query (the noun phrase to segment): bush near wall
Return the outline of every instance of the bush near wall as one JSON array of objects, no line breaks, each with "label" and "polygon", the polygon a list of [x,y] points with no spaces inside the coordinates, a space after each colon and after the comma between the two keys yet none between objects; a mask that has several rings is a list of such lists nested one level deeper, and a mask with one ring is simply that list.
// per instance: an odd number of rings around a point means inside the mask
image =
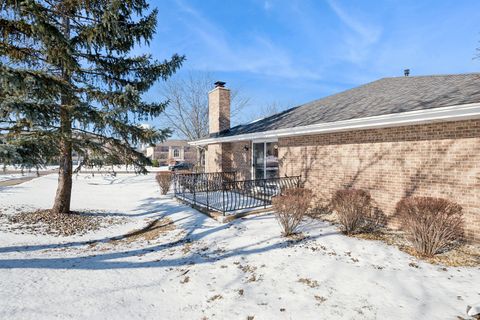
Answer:
[{"label": "bush near wall", "polygon": [[345,189],[343,190],[337,190],[333,196],[331,202],[331,207],[337,214],[338,220],[342,227],[342,231],[347,234],[351,234],[356,232],[363,228],[370,226],[375,223],[377,223],[373,217],[373,212],[372,199],[369,192],[361,189]]},{"label": "bush near wall", "polygon": [[455,242],[461,239],[463,234],[463,215],[461,206],[451,201],[442,198],[422,197],[408,197],[399,201],[396,207],[396,214],[400,221],[402,229],[406,232],[409,240],[417,251],[426,256],[432,256],[445,250]]},{"label": "bush near wall", "polygon": [[275,212],[275,216],[283,231],[282,234],[285,236],[289,236],[295,234],[299,225],[310,206],[312,197],[312,190],[301,188],[291,188],[283,190],[281,194],[272,198],[272,205]]},{"label": "bush near wall", "polygon": [[161,194],[163,195],[167,194],[170,188],[173,178],[173,174],[170,172],[158,172],[156,175],[156,179],[159,185]]}]

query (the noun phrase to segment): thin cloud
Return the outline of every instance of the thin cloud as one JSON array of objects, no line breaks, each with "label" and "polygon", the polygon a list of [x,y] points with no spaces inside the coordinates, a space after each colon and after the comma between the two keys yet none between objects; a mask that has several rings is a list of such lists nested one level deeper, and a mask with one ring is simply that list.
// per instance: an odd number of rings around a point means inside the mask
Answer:
[{"label": "thin cloud", "polygon": [[378,41],[381,33],[379,29],[374,27],[368,26],[351,16],[346,12],[332,0],[327,0],[330,7],[335,13],[339,19],[353,31],[359,35],[369,43],[373,43]]},{"label": "thin cloud", "polygon": [[237,38],[227,35],[222,27],[208,19],[196,9],[179,0],[176,3],[185,16],[182,20],[185,26],[196,36],[198,43],[198,49],[195,54],[194,68],[215,71],[224,71],[229,72],[234,71],[241,72],[245,72],[289,78],[300,78],[319,79],[318,74],[295,65],[288,51],[272,42],[268,37],[254,33],[246,40],[242,42]]},{"label": "thin cloud", "polygon": [[267,12],[268,11],[271,9],[272,9],[273,5],[271,2],[272,1],[267,0],[265,1],[264,2],[264,8]]},{"label": "thin cloud", "polygon": [[328,5],[339,19],[352,33],[344,35],[343,40],[346,45],[346,49],[347,53],[346,58],[352,62],[360,62],[367,58],[369,52],[372,46],[378,42],[381,35],[381,29],[375,26],[369,25],[348,13],[344,10],[333,0],[327,0]]}]

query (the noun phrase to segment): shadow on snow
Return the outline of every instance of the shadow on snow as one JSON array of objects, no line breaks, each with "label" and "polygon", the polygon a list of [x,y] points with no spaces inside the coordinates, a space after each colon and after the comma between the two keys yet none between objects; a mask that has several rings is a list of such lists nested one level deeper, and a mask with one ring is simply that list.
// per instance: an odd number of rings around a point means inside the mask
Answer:
[{"label": "shadow on snow", "polygon": [[[188,243],[197,241],[210,235],[224,231],[236,225],[240,225],[246,221],[242,218],[225,224],[221,224],[201,213],[182,204],[174,203],[170,204],[160,203],[158,198],[146,198],[136,211],[140,211],[140,213],[127,216],[148,216],[157,219],[165,218],[179,212],[187,212],[187,216],[174,220],[175,224],[180,226],[185,232],[179,240],[118,252],[111,252],[99,254],[94,254],[77,257],[57,258],[36,258],[0,259],[0,269],[24,268],[43,269],[70,269],[91,270],[114,269],[147,268],[178,267],[196,264],[209,263],[237,256],[242,256],[256,254],[287,247],[293,244],[291,240],[281,238],[279,229],[278,236],[251,243],[220,254],[214,254],[191,252],[182,257],[167,259],[158,259],[150,261],[115,261],[140,256],[148,258],[148,253],[160,253],[172,248],[180,247]],[[80,247],[94,243],[103,243],[123,238],[124,234],[117,236],[85,241],[79,241],[56,244],[51,244],[27,246],[13,246],[0,248],[0,253],[23,252],[31,252],[41,250]],[[272,216],[255,216],[247,219],[250,220],[274,219]],[[338,232],[330,232],[307,238],[310,240],[329,235],[336,234]],[[267,244],[272,240],[280,240],[272,244]],[[127,214],[104,214],[112,216]],[[234,232],[230,238],[237,236]]]}]

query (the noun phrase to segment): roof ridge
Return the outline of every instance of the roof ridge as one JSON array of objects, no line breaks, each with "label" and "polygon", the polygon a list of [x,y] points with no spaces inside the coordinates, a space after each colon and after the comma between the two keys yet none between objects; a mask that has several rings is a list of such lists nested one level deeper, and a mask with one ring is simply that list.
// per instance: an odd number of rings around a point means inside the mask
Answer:
[{"label": "roof ridge", "polygon": [[480,77],[480,72],[469,72],[467,73],[449,73],[441,74],[421,75],[417,75],[411,76],[413,75],[405,76],[398,76],[384,77],[379,79],[379,80],[383,79],[387,79],[410,78],[419,78],[434,77],[438,77],[457,76],[464,76],[479,75]]}]

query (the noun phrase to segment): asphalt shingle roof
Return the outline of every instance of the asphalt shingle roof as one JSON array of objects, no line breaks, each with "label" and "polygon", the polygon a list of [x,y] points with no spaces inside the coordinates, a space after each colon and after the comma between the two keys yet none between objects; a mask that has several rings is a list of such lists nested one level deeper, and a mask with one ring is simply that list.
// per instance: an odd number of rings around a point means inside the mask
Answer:
[{"label": "asphalt shingle roof", "polygon": [[280,129],[346,120],[397,113],[480,102],[480,73],[465,74],[385,78],[296,107],[252,123],[235,126],[228,130],[223,131],[210,137],[222,137]]}]

